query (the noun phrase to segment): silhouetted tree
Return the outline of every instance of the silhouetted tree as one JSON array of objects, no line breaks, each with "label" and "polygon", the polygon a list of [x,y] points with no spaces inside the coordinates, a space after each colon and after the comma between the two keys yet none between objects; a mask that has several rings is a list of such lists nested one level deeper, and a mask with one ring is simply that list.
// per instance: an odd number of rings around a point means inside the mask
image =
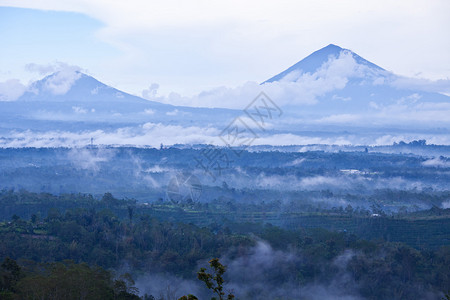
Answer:
[{"label": "silhouetted tree", "polygon": [[[201,268],[197,274],[198,279],[204,282],[208,289],[212,290],[214,294],[217,294],[218,298],[212,296],[211,300],[223,300],[225,299],[230,300],[235,298],[234,294],[229,293],[226,298],[224,298],[226,294],[223,290],[225,288],[223,287],[224,281],[223,276],[226,271],[226,267],[220,263],[218,258],[214,258],[209,261],[210,266],[213,271],[212,274],[207,272],[206,268]],[[188,296],[183,296],[177,300],[197,300],[198,298],[194,296],[189,294]]]}]

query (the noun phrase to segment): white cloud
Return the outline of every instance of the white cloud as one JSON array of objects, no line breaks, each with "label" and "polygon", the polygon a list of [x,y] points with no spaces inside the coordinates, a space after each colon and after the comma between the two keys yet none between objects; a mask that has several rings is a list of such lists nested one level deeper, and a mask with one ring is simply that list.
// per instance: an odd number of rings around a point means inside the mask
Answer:
[{"label": "white cloud", "polygon": [[346,101],[350,101],[351,99],[351,97],[344,97],[336,95],[333,95],[332,98],[332,100]]},{"label": "white cloud", "polygon": [[306,159],[304,158],[300,158],[296,159],[289,163],[288,163],[284,165],[289,167],[292,166],[298,166],[302,164]]},{"label": "white cloud", "polygon": [[95,87],[95,88],[91,90],[91,94],[93,95],[97,95],[99,90],[99,87]]},{"label": "white cloud", "polygon": [[[57,61],[58,62],[47,64],[40,64],[30,63],[25,66],[25,69],[30,72],[38,73],[40,75],[51,75],[47,77],[44,83],[43,89],[50,92],[55,95],[63,95],[69,91],[72,86],[81,76],[82,68],[74,65],[70,65],[66,63]],[[94,94],[98,93],[97,92],[97,88],[90,92]]]},{"label": "white cloud", "polygon": [[101,148],[97,149],[82,149],[72,148],[68,154],[68,158],[77,169],[81,169],[90,170],[97,172],[100,168],[99,163],[106,162],[112,159],[115,155],[115,149],[105,149]]},{"label": "white cloud", "polygon": [[[107,145],[129,145],[158,147],[162,142],[164,145],[183,144],[212,144],[220,146],[224,146],[222,141],[219,137],[221,130],[212,127],[202,128],[194,126],[186,127],[174,125],[165,125],[158,123],[146,123],[139,127],[128,127],[120,128],[114,131],[105,131],[101,130],[78,132],[57,131],[37,132],[29,130],[21,132],[13,132],[8,135],[8,139],[0,139],[0,147],[75,147],[84,146],[90,144],[90,139],[94,138],[96,144]],[[351,144],[344,137],[324,138],[304,137],[291,134],[275,134],[256,139],[252,145],[264,145],[321,144]]]},{"label": "white cloud", "polygon": [[393,86],[400,89],[409,89],[425,91],[430,92],[434,92],[446,94],[450,93],[450,79],[431,80],[422,78],[411,78],[400,76],[393,78],[393,80],[389,83]]},{"label": "white cloud", "polygon": [[450,103],[425,103],[418,101],[416,96],[412,95],[412,97],[404,98],[400,99],[395,103],[391,105],[380,107],[378,112],[369,116],[365,116],[366,122],[375,121],[382,124],[413,124],[417,125],[421,124],[425,124],[437,126],[447,126],[450,122]]},{"label": "white cloud", "polygon": [[350,114],[340,114],[338,115],[331,115],[317,120],[316,122],[319,123],[329,123],[334,124],[344,123],[349,123],[362,122],[360,121],[366,122],[367,120],[362,115]]},{"label": "white cloud", "polygon": [[87,112],[87,110],[81,107],[76,106],[72,106],[72,109],[75,113],[80,114],[86,114]]},{"label": "white cloud", "polygon": [[314,120],[309,120],[309,122],[319,124],[342,124],[372,126],[388,125],[397,126],[414,125],[414,128],[423,127],[421,128],[438,127],[448,127],[450,124],[450,103],[442,102],[425,102],[421,101],[422,96],[416,93],[403,97],[387,105],[369,101],[368,106],[373,110],[367,112],[359,110],[352,113],[334,114],[322,116]]},{"label": "white cloud", "polygon": [[[317,103],[317,97],[324,95],[329,92],[343,89],[351,78],[363,78],[367,77],[376,80],[380,75],[365,65],[358,64],[350,53],[346,51],[342,51],[339,57],[331,57],[318,69],[313,73],[303,73],[296,71],[289,73],[281,80],[277,82],[272,82],[261,85],[255,82],[248,82],[235,88],[221,87],[204,91],[193,97],[183,97],[175,93],[171,94],[167,97],[160,97],[156,100],[175,105],[184,105],[206,107],[220,107],[238,109],[242,109],[253,100],[256,95],[263,91],[271,97],[279,106],[288,105],[312,105]],[[352,100],[349,98],[339,97],[335,95],[335,99],[346,101]]]},{"label": "white cloud", "polygon": [[440,158],[432,158],[434,159],[430,159],[423,162],[422,165],[429,167],[446,168],[450,168],[450,161],[444,160]]},{"label": "white cloud", "polygon": [[384,77],[379,77],[377,78],[373,81],[373,85],[382,85],[386,82],[386,78]]},{"label": "white cloud", "polygon": [[342,187],[343,183],[343,180],[339,178],[334,177],[320,176],[316,176],[312,177],[306,177],[301,179],[299,184],[301,187],[306,189],[311,188],[323,187],[325,186],[330,187],[328,186],[337,187]]},{"label": "white cloud", "polygon": [[71,88],[74,83],[81,77],[80,68],[76,66],[72,66],[62,63],[60,63],[55,73],[46,78],[43,89],[46,90],[55,95],[63,95],[67,93]]},{"label": "white cloud", "polygon": [[27,88],[19,80],[15,79],[11,79],[4,82],[0,82],[0,101],[12,101],[16,100],[21,96],[23,95]]},{"label": "white cloud", "polygon": [[40,75],[47,75],[55,72],[59,70],[60,69],[59,66],[61,63],[57,62],[58,63],[50,64],[42,64],[30,63],[25,65],[25,69],[30,72],[38,73]]},{"label": "white cloud", "polygon": [[369,102],[369,107],[374,109],[378,109],[380,108],[378,104],[376,102],[372,101]]},{"label": "white cloud", "polygon": [[[203,128],[195,126],[186,127],[175,125],[164,125],[160,123],[147,123],[137,127],[124,127],[112,131],[98,130],[74,132],[56,130],[44,132],[37,132],[30,130],[19,132],[13,131],[0,137],[0,147],[82,147],[90,144],[90,139],[94,138],[95,144],[102,145],[134,145],[138,147],[145,146],[159,147],[161,143],[165,145],[184,144],[211,144],[224,147],[223,141],[219,138],[222,128],[207,127]],[[387,134],[379,133],[378,135],[350,134],[337,134],[333,136],[323,137],[304,136],[293,134],[267,134],[254,140],[253,145],[337,145],[341,146],[348,145],[391,145],[395,142],[403,141],[408,142],[415,140],[426,139],[428,144],[450,145],[450,136],[446,134]],[[310,146],[307,150],[315,150]]]},{"label": "white cloud", "polygon": [[175,109],[175,110],[168,112],[166,112],[166,115],[169,116],[175,116],[179,113],[178,109]]},{"label": "white cloud", "polygon": [[174,170],[169,168],[165,168],[158,165],[155,165],[151,167],[144,170],[143,171],[143,172],[152,173],[161,173],[170,172],[174,172]]},{"label": "white cloud", "polygon": [[319,281],[307,284],[298,284],[298,281],[287,279],[281,283],[271,280],[273,278],[279,278],[279,270],[289,266],[296,265],[304,259],[302,253],[286,250],[277,250],[272,248],[270,244],[260,239],[255,246],[245,251],[239,257],[232,259],[226,256],[220,259],[228,266],[227,271],[231,279],[228,283],[229,288],[233,290],[236,297],[240,299],[253,298],[248,295],[264,295],[264,299],[312,299],[361,300],[355,288],[357,285],[352,275],[347,272],[347,267],[351,258],[358,254],[347,250],[337,256],[332,263],[336,267],[337,271],[326,283]]},{"label": "white cloud", "polygon": [[320,137],[304,136],[288,133],[283,134],[274,134],[261,137],[255,140],[251,145],[308,145],[317,144],[340,145],[358,144],[361,142],[356,139],[349,140],[347,136],[324,137]]},{"label": "white cloud", "polygon": [[158,91],[159,86],[160,85],[156,83],[152,83],[149,87],[148,89],[144,89],[142,92],[142,97],[149,100],[153,100],[156,96]]}]

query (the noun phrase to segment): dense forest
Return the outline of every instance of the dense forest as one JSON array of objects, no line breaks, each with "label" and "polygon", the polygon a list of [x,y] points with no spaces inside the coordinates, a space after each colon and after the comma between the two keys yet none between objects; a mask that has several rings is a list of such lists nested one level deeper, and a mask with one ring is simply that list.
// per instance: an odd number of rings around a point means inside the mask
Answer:
[{"label": "dense forest", "polygon": [[[201,299],[212,297],[211,292],[196,279],[198,270],[207,265],[209,260],[216,257],[228,268],[224,276],[226,289],[231,290],[237,299],[260,299],[261,295],[268,299],[325,299],[329,298],[362,299],[440,299],[450,286],[450,247],[447,240],[444,245],[424,244],[412,247],[404,243],[380,238],[366,238],[345,230],[337,230],[300,226],[281,227],[259,219],[252,222],[241,223],[221,218],[212,219],[209,224],[173,217],[173,211],[184,212],[199,209],[214,215],[216,209],[220,211],[220,203],[208,205],[161,203],[157,205],[139,205],[133,199],[117,199],[109,193],[98,199],[88,195],[64,195],[58,196],[25,192],[2,191],[1,195],[2,217],[8,212],[13,213],[0,224],[1,294],[4,299],[50,299],[54,293],[69,293],[67,297],[58,294],[61,299],[132,299],[138,296],[148,299],[173,299],[192,293]],[[365,216],[365,220],[420,220],[424,222],[441,222],[441,227],[448,228],[449,209],[432,209],[419,213],[406,213],[402,216]],[[323,211],[324,217],[345,215],[349,218],[363,218],[359,212]],[[442,238],[449,238],[448,232],[440,232]]]}]

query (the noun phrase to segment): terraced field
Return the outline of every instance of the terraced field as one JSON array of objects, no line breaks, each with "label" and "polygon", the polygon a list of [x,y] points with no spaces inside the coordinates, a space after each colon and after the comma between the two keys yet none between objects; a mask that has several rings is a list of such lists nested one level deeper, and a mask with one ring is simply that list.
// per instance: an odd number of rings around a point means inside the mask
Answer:
[{"label": "terraced field", "polygon": [[408,215],[403,217],[377,216],[355,216],[336,213],[310,213],[278,212],[271,211],[265,212],[236,210],[238,211],[212,210],[204,211],[185,208],[173,205],[154,205],[154,206],[142,209],[139,213],[148,214],[161,220],[174,222],[191,223],[201,226],[205,226],[216,223],[224,226],[237,227],[232,224],[255,223],[268,223],[288,229],[315,228],[323,228],[328,230],[351,233],[366,239],[380,239],[392,242],[403,242],[416,248],[426,248],[435,249],[441,246],[450,245],[450,218],[449,209],[443,210],[445,214],[426,216],[416,216]]}]

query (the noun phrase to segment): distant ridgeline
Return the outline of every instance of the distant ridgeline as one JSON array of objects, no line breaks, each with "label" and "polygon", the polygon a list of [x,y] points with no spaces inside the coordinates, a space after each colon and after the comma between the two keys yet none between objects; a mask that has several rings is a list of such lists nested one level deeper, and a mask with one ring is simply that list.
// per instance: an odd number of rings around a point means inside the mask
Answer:
[{"label": "distant ridgeline", "polygon": [[[344,147],[322,145],[300,146],[256,146],[246,151],[239,150],[239,157],[233,150],[202,145],[154,148],[112,147],[62,148],[0,148],[0,189],[9,189],[60,194],[80,192],[100,197],[107,191],[118,197],[127,197],[150,203],[160,198],[165,199],[168,184],[177,174],[187,172],[196,176],[203,188],[199,202],[207,202],[224,197],[239,202],[271,202],[277,200],[284,202],[294,201],[302,204],[325,208],[353,206],[368,209],[373,204],[380,204],[385,212],[395,212],[401,209],[411,211],[430,208],[434,206],[444,207],[450,199],[438,196],[448,191],[450,179],[450,146],[422,145],[424,141],[417,141],[409,145],[401,143],[395,146],[375,147],[352,146]],[[207,161],[207,151],[213,150],[228,158],[228,162],[220,162],[221,168],[217,168],[218,160],[205,169],[197,161]],[[417,195],[409,198],[377,197],[381,190],[403,191]],[[426,194],[432,197],[416,196]]]}]

